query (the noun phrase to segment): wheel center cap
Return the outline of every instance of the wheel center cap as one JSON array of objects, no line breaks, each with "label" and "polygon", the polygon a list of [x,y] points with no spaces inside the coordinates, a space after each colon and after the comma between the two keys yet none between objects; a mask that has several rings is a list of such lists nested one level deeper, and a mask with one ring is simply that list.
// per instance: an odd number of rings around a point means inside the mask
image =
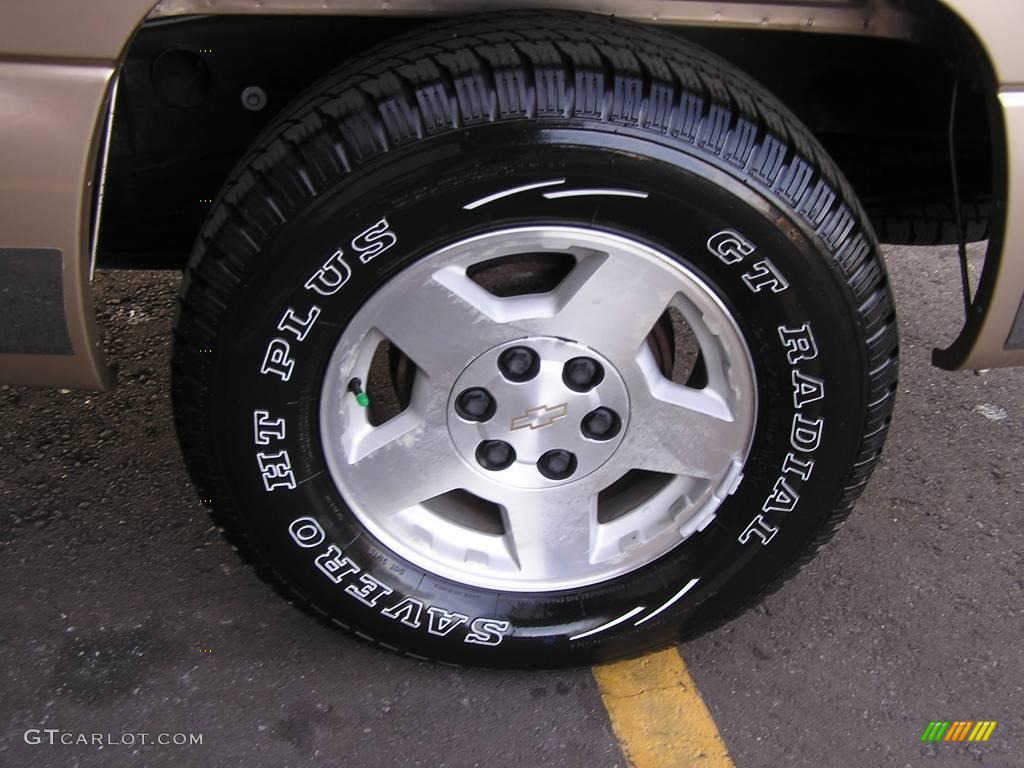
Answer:
[{"label": "wheel center cap", "polygon": [[537,337],[508,342],[486,351],[466,367],[454,385],[449,399],[448,422],[450,436],[465,461],[491,480],[504,484],[529,488],[551,487],[581,479],[606,463],[621,442],[628,424],[629,401],[624,381],[609,361],[588,347],[553,337]]}]

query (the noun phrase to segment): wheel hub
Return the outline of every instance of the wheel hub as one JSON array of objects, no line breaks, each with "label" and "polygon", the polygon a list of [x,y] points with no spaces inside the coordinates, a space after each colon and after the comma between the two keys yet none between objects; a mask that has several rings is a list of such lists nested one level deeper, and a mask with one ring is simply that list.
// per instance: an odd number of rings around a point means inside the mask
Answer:
[{"label": "wheel hub", "polygon": [[466,462],[493,482],[523,488],[548,488],[584,478],[608,461],[623,440],[628,422],[629,402],[625,384],[612,363],[594,350],[577,343],[553,337],[536,337],[516,340],[490,348],[467,366],[452,387],[448,415],[448,429],[455,447]]}]

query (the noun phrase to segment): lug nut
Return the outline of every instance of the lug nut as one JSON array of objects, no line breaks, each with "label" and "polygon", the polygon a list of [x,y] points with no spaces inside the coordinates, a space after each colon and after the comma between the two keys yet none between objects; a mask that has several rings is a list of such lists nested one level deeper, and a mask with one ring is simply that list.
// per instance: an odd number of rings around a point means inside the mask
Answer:
[{"label": "lug nut", "polygon": [[456,399],[455,408],[458,415],[465,420],[473,422],[485,422],[492,418],[496,410],[496,404],[493,397],[486,389],[478,387],[472,387],[461,392]]},{"label": "lug nut", "polygon": [[618,434],[621,428],[621,420],[615,411],[605,407],[598,407],[584,416],[581,422],[581,430],[584,436],[592,440],[605,441],[612,439]]},{"label": "lug nut", "polygon": [[538,459],[537,466],[541,474],[552,480],[563,480],[571,476],[577,470],[577,460],[574,454],[562,449],[555,449],[546,452]]},{"label": "lug nut", "polygon": [[582,393],[589,391],[601,383],[604,377],[603,367],[595,360],[585,357],[575,357],[566,362],[563,368],[562,378],[565,385],[573,391]]},{"label": "lug nut", "polygon": [[498,363],[499,369],[504,377],[512,382],[519,383],[531,380],[536,376],[540,368],[540,360],[537,354],[532,349],[522,346],[516,346],[504,350],[499,357]]},{"label": "lug nut", "polygon": [[505,469],[512,465],[516,458],[515,450],[511,445],[503,441],[495,440],[485,440],[479,444],[476,450],[476,458],[479,464],[484,468],[491,471],[497,471]]}]

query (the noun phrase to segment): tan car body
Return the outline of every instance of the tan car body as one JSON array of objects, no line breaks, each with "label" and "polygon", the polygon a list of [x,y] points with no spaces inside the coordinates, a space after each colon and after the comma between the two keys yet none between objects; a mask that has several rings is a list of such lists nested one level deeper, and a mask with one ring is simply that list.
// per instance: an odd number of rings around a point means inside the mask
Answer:
[{"label": "tan car body", "polygon": [[[0,249],[46,250],[59,254],[68,349],[62,354],[0,353],[0,383],[103,389],[114,382],[105,360],[93,310],[90,284],[97,219],[102,214],[102,189],[94,212],[96,168],[102,170],[109,117],[119,63],[136,30],[148,18],[196,14],[448,15],[520,6],[563,8],[613,14],[650,23],[780,29],[913,39],[918,19],[889,0],[790,0],[786,2],[712,2],[701,0],[568,0],[517,2],[314,0],[132,0],[6,0],[0,7]],[[1006,167],[997,170],[992,232],[982,277],[961,333],[948,349],[935,351],[935,363],[949,369],[1005,367],[1024,364],[1024,52],[1018,33],[1024,26],[1024,4],[1018,0],[933,0],[945,4],[976,37],[991,69],[995,115],[1002,116],[993,140]]]}]

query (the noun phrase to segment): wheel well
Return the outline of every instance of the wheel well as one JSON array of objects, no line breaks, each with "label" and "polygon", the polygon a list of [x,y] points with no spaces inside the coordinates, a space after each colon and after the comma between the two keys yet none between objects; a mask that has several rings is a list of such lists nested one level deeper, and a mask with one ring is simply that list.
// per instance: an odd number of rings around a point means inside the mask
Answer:
[{"label": "wheel well", "polygon": [[[104,208],[96,255],[99,266],[174,267],[183,265],[212,199],[244,151],[276,113],[319,77],[378,43],[424,23],[421,19],[313,16],[199,16],[156,20],[142,26],[126,53],[121,70],[104,191]],[[971,239],[987,236],[989,206],[993,192],[993,146],[988,107],[994,91],[971,37],[947,13],[934,10],[913,41],[868,37],[695,27],[665,27],[718,53],[760,81],[798,115],[824,145],[851,182],[883,240],[899,242],[944,242],[955,238],[955,229],[934,222],[951,221],[949,156],[947,134],[953,83],[958,82],[956,150],[961,194]]]}]

